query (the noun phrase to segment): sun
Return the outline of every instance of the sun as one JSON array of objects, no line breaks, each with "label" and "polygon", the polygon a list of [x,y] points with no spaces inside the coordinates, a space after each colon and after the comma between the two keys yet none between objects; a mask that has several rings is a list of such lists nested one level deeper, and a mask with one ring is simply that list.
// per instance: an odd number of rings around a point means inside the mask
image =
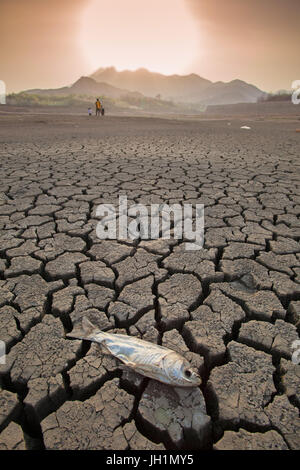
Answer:
[{"label": "sun", "polygon": [[146,68],[152,71],[168,74],[185,72],[190,64],[195,60],[199,46],[199,40],[197,26],[190,12],[186,6],[185,0],[91,0],[82,14],[81,19],[79,40],[85,57],[92,72],[99,67],[115,66],[119,70],[127,69],[132,70],[139,68]]}]

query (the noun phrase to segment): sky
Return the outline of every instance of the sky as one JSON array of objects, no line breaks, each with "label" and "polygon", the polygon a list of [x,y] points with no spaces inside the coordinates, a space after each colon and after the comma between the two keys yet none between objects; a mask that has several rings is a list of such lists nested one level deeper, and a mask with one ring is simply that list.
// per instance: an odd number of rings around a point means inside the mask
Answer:
[{"label": "sky", "polygon": [[213,81],[228,81],[238,78],[253,84],[266,91],[275,91],[281,89],[290,89],[292,81],[300,79],[299,45],[300,41],[300,0],[81,0],[0,0],[0,79],[5,81],[8,92],[34,88],[53,88],[71,84],[81,76],[89,75],[100,67],[115,66],[118,70],[143,68],[167,74],[181,74],[196,73]]}]

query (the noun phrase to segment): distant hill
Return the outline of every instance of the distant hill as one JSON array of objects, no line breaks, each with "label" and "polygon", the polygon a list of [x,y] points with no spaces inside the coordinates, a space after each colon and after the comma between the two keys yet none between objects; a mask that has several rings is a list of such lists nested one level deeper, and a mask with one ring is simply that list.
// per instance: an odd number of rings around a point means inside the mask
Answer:
[{"label": "distant hill", "polygon": [[108,112],[143,114],[155,113],[162,114],[178,113],[191,114],[197,114],[203,110],[202,106],[182,103],[175,103],[172,101],[164,100],[159,97],[153,97],[145,96],[139,92],[134,92],[105,83],[96,81],[89,77],[82,77],[72,85],[55,89],[33,89],[18,93],[13,93],[7,96],[7,103],[14,106],[48,106],[53,107],[86,108],[94,104],[96,98],[99,97],[105,108]]},{"label": "distant hill", "polygon": [[276,93],[270,93],[265,96],[264,96],[258,101],[277,102],[291,102],[292,100],[292,93],[289,91],[282,90]]},{"label": "distant hill", "polygon": [[217,82],[210,85],[204,92],[201,97],[201,103],[208,105],[221,105],[243,103],[255,103],[267,94],[263,92],[256,87],[241,80],[234,80],[227,83],[221,82]]},{"label": "distant hill", "polygon": [[167,109],[174,104],[184,112],[194,112],[203,110],[203,106],[214,105],[229,105],[241,103],[255,103],[265,99],[268,95],[256,87],[241,80],[236,80],[226,83],[220,81],[214,83],[195,74],[182,76],[178,75],[166,75],[150,72],[145,69],[139,69],[135,71],[125,71],[119,72],[113,67],[100,69],[90,77],[82,77],[70,86],[63,87],[56,89],[35,89],[25,91],[26,95],[36,95],[42,97],[68,97],[89,97],[90,101],[97,97],[123,101],[132,107],[140,107],[142,102],[147,108],[151,106]]},{"label": "distant hill", "polygon": [[214,83],[195,74],[183,75],[165,75],[151,72],[145,69],[139,69],[135,71],[129,71],[127,70],[118,72],[114,67],[101,68],[90,76],[98,82],[102,82],[134,92],[139,92],[146,96],[155,97],[159,95],[162,99],[169,100],[180,103],[221,104],[252,103],[263,97],[266,94],[256,87],[241,80],[234,80],[228,83],[220,82]]},{"label": "distant hill", "polygon": [[48,95],[46,96],[56,95],[54,96],[63,95],[65,96],[70,95],[80,95],[93,96],[97,97],[106,96],[112,98],[118,98],[124,95],[129,95],[133,97],[142,97],[142,93],[132,93],[125,89],[121,89],[106,83],[98,82],[93,79],[89,77],[82,77],[72,85],[56,89],[38,89],[26,90],[26,94]]},{"label": "distant hill", "polygon": [[113,67],[108,68],[102,68],[90,76],[98,82],[105,82],[117,87],[121,87],[131,91],[137,91],[147,96],[154,97],[160,94],[163,99],[175,99],[178,101],[188,101],[192,100],[194,95],[206,89],[211,83],[210,81],[202,78],[194,73],[186,76],[174,75],[168,76],[161,74],[151,72],[145,69],[139,69],[135,71],[123,71],[119,72]]}]

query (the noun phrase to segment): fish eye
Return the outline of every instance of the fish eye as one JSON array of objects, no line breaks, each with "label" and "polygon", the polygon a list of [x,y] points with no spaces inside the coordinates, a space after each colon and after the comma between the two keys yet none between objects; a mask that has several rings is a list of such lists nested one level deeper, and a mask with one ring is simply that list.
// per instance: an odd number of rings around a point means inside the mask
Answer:
[{"label": "fish eye", "polygon": [[192,374],[190,370],[186,369],[188,370],[184,370],[186,371],[184,372],[186,377],[189,378],[190,378]]}]

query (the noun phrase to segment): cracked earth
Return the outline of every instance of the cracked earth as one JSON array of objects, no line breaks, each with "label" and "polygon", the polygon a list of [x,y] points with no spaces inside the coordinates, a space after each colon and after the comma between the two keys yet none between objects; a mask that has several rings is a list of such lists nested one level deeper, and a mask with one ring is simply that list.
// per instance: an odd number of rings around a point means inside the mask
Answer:
[{"label": "cracked earth", "polygon": [[[0,365],[0,449],[279,449],[300,449],[300,366],[292,362],[292,343],[300,337],[300,251],[299,138],[290,122],[253,122],[249,133],[240,129],[242,123],[236,122],[229,127],[226,121],[198,122],[108,117],[102,126],[83,122],[83,118],[59,117],[57,123],[45,116],[41,122],[29,116],[15,135],[13,119],[1,132],[0,243],[0,339],[6,343],[6,364]],[[205,243],[202,251],[185,251],[185,240],[99,240],[96,235],[96,208],[100,203],[118,204],[119,194],[127,194],[129,203],[203,203],[205,207]],[[84,315],[104,330],[131,335],[174,349],[186,357],[202,376],[202,386],[191,389],[173,388],[122,369],[118,360],[103,353],[96,344],[66,338],[66,334],[79,324]]]}]

